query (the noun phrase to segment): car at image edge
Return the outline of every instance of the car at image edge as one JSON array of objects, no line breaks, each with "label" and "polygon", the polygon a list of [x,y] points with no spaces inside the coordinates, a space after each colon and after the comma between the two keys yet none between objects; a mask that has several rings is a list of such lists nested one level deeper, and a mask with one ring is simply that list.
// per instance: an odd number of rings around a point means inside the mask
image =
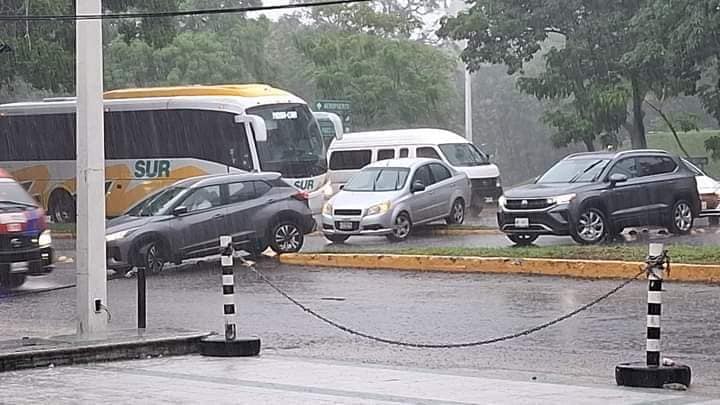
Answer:
[{"label": "car at image edge", "polygon": [[23,187],[5,171],[0,168],[0,287],[8,289],[20,287],[25,281],[27,276],[36,276],[48,274],[53,271],[54,252],[52,246],[52,238],[47,224],[45,212]]},{"label": "car at image edge", "polygon": [[699,217],[707,217],[710,226],[718,226],[720,223],[720,182],[709,176],[699,168],[687,160],[683,159],[683,162],[687,165],[689,169],[695,173],[697,184],[702,206]]},{"label": "car at image edge", "polygon": [[108,268],[126,271],[133,267],[143,266],[150,271],[161,271],[167,262],[178,264],[187,259],[216,255],[219,251],[219,236],[231,234],[234,248],[243,249],[256,255],[262,253],[268,246],[278,253],[298,252],[302,247],[305,235],[317,228],[309,206],[307,193],[290,186],[282,180],[280,174],[273,173],[249,174],[228,174],[197,177],[180,181],[138,203],[122,216],[109,220],[106,227],[106,236]]},{"label": "car at image edge", "polygon": [[576,242],[583,244],[596,244],[614,238],[626,227],[641,226],[664,226],[673,234],[688,234],[701,210],[695,175],[678,157],[660,150],[635,150],[619,152],[599,152],[572,154],[561,160],[532,183],[507,190],[499,202],[498,221],[499,227],[517,245],[530,245],[541,235],[571,236]]},{"label": "car at image edge", "polygon": [[426,158],[384,160],[368,165],[350,178],[346,185],[324,205],[322,219],[322,232],[326,238],[335,243],[342,243],[352,236],[385,236],[392,241],[403,241],[409,237],[414,226],[444,219],[449,224],[461,224],[464,220],[466,211],[471,199],[471,184],[466,174],[453,169],[443,162],[436,159]]}]

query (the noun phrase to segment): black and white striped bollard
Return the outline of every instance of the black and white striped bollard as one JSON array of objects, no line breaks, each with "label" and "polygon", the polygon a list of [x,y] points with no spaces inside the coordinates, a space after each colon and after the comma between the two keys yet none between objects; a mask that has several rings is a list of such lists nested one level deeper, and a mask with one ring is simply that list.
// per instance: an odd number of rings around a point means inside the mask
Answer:
[{"label": "black and white striped bollard", "polygon": [[617,366],[615,370],[616,381],[618,385],[635,387],[656,388],[662,388],[668,386],[680,386],[689,387],[691,380],[691,371],[689,366],[679,364],[667,359],[661,361],[661,325],[662,303],[662,288],[664,273],[670,271],[670,260],[662,244],[650,244],[649,254],[646,260],[648,281],[646,332],[646,363],[624,363]]},{"label": "black and white striped bollard", "polygon": [[260,339],[256,337],[242,338],[237,337],[236,315],[234,293],[234,266],[233,259],[234,251],[232,245],[230,236],[220,236],[220,247],[222,274],[223,308],[224,322],[224,337],[217,335],[213,335],[202,339],[200,343],[200,353],[207,356],[235,357],[244,356],[257,356],[260,351],[261,343]]}]

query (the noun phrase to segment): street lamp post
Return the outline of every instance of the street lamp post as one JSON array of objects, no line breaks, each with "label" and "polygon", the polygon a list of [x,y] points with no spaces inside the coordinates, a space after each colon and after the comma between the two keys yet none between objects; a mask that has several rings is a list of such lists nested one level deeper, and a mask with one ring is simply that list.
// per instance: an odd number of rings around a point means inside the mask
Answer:
[{"label": "street lamp post", "polygon": [[[107,326],[106,302],[107,298],[106,273],[106,258],[104,232],[105,228],[105,175],[103,101],[102,19],[89,19],[76,22],[77,160],[76,192],[77,198],[77,332],[82,335],[105,330]],[[76,0],[76,15],[101,15],[101,0]]]},{"label": "street lamp post", "polygon": [[465,97],[465,136],[468,141],[473,142],[472,117],[472,82],[471,73],[469,69],[469,66],[465,65],[465,88],[464,93]]}]

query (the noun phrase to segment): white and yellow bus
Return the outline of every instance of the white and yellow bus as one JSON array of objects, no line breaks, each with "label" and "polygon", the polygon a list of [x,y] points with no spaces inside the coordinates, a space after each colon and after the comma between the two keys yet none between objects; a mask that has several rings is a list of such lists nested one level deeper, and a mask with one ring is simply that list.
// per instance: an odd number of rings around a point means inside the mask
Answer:
[{"label": "white and yellow bus", "polygon": [[[342,127],[339,117],[324,113],[312,113],[305,101],[285,91],[258,84],[243,85],[197,86],[118,90],[105,92],[106,213],[110,217],[120,215],[140,199],[181,179],[199,175],[240,171],[279,172],[288,183],[309,192],[311,208],[316,212],[320,210],[325,194],[329,192],[326,151],[316,118],[332,119],[341,135]],[[45,207],[52,220],[58,222],[71,222],[75,220],[76,133],[75,98],[56,98],[43,101],[0,105],[0,167],[9,171]]]}]

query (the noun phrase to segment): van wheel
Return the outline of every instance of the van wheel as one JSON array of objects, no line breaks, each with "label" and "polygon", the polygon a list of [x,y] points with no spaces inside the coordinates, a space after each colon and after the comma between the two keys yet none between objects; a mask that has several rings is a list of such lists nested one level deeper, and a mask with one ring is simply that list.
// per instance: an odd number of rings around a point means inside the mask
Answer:
[{"label": "van wheel", "polygon": [[689,234],[692,228],[694,220],[694,214],[690,205],[686,200],[677,200],[672,209],[670,222],[667,227],[670,232],[674,234]]},{"label": "van wheel", "polygon": [[53,192],[50,197],[48,203],[48,213],[54,223],[74,223],[76,220],[76,201],[68,192],[62,189],[58,189]]},{"label": "van wheel", "polygon": [[7,289],[14,289],[19,287],[23,285],[26,280],[26,275],[22,274],[11,274],[7,273],[0,276],[0,287]]}]

